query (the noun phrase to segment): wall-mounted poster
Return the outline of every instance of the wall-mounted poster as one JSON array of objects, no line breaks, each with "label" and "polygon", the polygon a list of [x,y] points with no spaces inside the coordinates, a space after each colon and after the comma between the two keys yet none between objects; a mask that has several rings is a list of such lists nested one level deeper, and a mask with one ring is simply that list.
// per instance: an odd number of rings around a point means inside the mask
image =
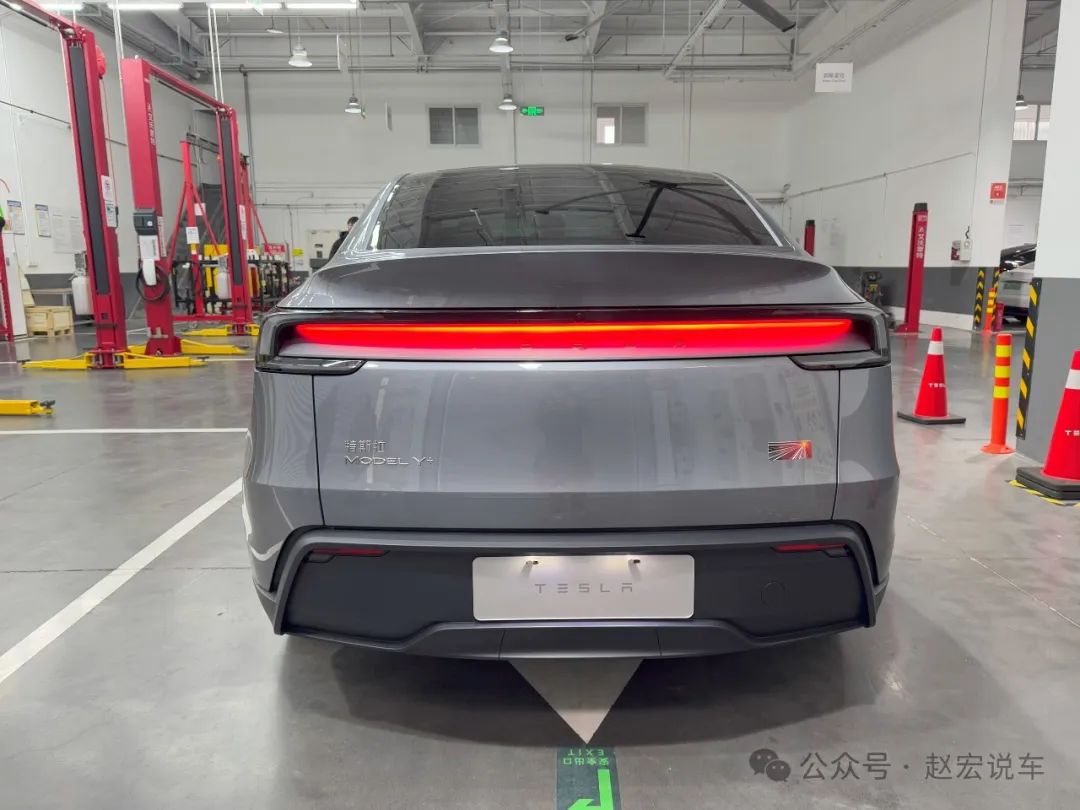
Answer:
[{"label": "wall-mounted poster", "polygon": [[38,237],[51,237],[52,231],[49,206],[44,204],[35,204],[35,210],[37,233]]},{"label": "wall-mounted poster", "polygon": [[25,234],[25,217],[22,202],[17,200],[7,200],[6,221],[5,229],[16,235],[21,235]]}]

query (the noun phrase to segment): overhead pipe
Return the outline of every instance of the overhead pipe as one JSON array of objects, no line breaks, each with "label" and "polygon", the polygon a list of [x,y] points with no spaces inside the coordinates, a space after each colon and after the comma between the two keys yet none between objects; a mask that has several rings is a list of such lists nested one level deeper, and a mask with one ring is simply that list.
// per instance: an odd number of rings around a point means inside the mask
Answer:
[{"label": "overhead pipe", "polygon": [[249,74],[242,63],[240,69],[243,79],[243,95],[244,101],[249,167],[248,173],[250,184],[250,191],[252,200],[257,200],[257,188],[255,171],[256,167],[253,139],[252,107],[249,86]]},{"label": "overhead pipe", "polygon": [[767,2],[767,0],[740,0],[741,4],[750,9],[760,16],[776,28],[782,32],[786,32],[795,27],[796,23],[787,17]]},{"label": "overhead pipe", "polygon": [[664,70],[663,75],[666,80],[679,68],[679,64],[685,56],[691,52],[700,38],[705,33],[728,4],[729,0],[715,0],[701,16],[682,44]]},{"label": "overhead pipe", "polygon": [[570,33],[564,35],[564,41],[574,41],[578,39],[594,27],[600,25],[605,19],[613,14],[628,2],[628,0],[621,0],[610,8],[606,9],[604,13],[591,20],[583,26]]}]

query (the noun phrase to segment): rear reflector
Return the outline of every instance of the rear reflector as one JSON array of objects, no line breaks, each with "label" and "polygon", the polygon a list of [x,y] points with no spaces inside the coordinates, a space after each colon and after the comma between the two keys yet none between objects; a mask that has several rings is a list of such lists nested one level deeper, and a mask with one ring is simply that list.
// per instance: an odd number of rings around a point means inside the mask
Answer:
[{"label": "rear reflector", "polygon": [[377,557],[385,555],[387,551],[380,549],[361,547],[337,546],[331,546],[329,547],[317,547],[312,549],[307,553],[334,556]]},{"label": "rear reflector", "polygon": [[438,322],[410,323],[302,323],[291,325],[281,345],[280,354],[297,357],[350,357],[366,359],[443,359],[534,360],[611,359],[712,357],[854,351],[868,348],[869,343],[856,329],[851,317],[825,318],[782,318],[749,320],[594,322],[554,322],[460,323]]},{"label": "rear reflector", "polygon": [[780,552],[809,552],[845,548],[847,544],[840,542],[834,542],[832,543],[798,543],[775,546],[774,550]]}]

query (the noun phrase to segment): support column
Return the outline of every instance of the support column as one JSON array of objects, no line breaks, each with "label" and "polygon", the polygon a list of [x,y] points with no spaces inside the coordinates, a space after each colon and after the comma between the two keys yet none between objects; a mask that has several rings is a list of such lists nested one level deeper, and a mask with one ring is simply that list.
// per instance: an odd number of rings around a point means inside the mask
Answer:
[{"label": "support column", "polygon": [[1023,387],[1016,422],[1019,451],[1039,461],[1044,459],[1073,353],[1080,348],[1080,256],[1075,237],[1076,225],[1080,218],[1080,200],[1076,193],[1076,181],[1080,173],[1080,82],[1075,81],[1080,72],[1080,2],[1061,3],[1056,67],[1052,94],[1053,126],[1047,148],[1033,299],[1029,317],[1024,353]]}]

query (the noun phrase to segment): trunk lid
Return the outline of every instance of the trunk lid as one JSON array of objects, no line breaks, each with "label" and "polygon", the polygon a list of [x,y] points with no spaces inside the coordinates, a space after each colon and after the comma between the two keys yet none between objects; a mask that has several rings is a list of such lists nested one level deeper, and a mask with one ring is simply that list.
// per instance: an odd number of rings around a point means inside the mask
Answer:
[{"label": "trunk lid", "polygon": [[339,309],[518,308],[763,306],[849,304],[862,301],[832,268],[790,248],[643,246],[631,249],[611,247],[421,249],[371,252],[361,259],[333,264],[319,271],[282,301],[281,308]]},{"label": "trunk lid", "polygon": [[[681,342],[672,354],[595,356],[572,340],[571,358],[530,345],[518,356],[459,354],[400,352],[334,346],[276,345],[275,327],[264,327],[259,356],[356,357],[355,365],[312,376],[321,495],[325,523],[334,527],[530,531],[694,527],[829,520],[836,492],[839,371],[833,366],[798,363],[782,348],[683,355]],[[283,302],[280,317],[383,325],[401,322],[467,320],[483,309],[485,321],[555,316],[565,325],[626,320],[697,318],[800,317],[867,306],[832,269],[788,248],[667,248],[494,249],[385,251],[323,269]],[[836,350],[851,353],[860,347],[848,342]]]},{"label": "trunk lid", "polygon": [[[711,526],[825,520],[831,516],[836,484],[838,372],[803,370],[786,356],[708,360],[524,363],[482,362],[369,362],[351,375],[313,378],[322,507],[327,525],[344,527],[536,530]],[[769,443],[811,441],[808,457],[772,461]]]}]

